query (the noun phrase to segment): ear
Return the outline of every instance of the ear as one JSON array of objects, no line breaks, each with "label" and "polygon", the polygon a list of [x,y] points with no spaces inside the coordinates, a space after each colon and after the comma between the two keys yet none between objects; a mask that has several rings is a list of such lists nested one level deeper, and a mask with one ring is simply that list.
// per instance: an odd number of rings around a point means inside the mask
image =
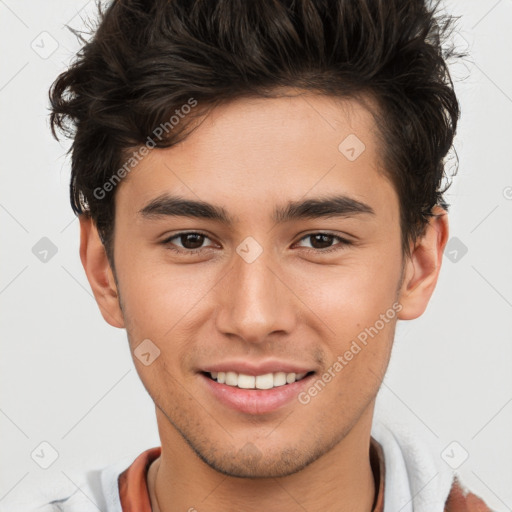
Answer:
[{"label": "ear", "polygon": [[434,291],[440,271],[444,249],[448,239],[449,228],[447,212],[439,206],[435,206],[432,212],[438,216],[431,218],[423,236],[417,240],[411,254],[405,264],[404,277],[399,296],[399,301],[402,307],[397,317],[402,320],[409,320],[417,318],[423,314]]},{"label": "ear", "polygon": [[95,298],[103,317],[110,325],[120,328],[124,328],[124,321],[119,302],[119,296],[113,273],[108,260],[106,252],[95,225],[91,218],[81,214],[80,219],[80,230],[81,234],[80,245],[80,257]]}]

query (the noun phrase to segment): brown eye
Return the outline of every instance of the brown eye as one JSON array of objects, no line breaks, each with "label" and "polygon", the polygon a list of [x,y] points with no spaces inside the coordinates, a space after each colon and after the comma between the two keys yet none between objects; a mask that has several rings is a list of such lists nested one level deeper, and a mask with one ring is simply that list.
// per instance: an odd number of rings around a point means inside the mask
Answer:
[{"label": "brown eye", "polygon": [[[352,245],[352,242],[334,234],[324,233],[311,233],[302,238],[299,243],[305,241],[309,240],[310,244],[310,247],[302,246],[307,250],[316,252],[320,254],[340,250],[347,246]],[[339,243],[333,244],[336,240]]]},{"label": "brown eye", "polygon": [[334,235],[320,234],[316,234],[312,235],[308,235],[311,240],[311,244],[313,248],[318,249],[322,249],[330,247],[334,239]]},{"label": "brown eye", "polygon": [[201,247],[204,243],[205,235],[198,233],[187,233],[185,234],[179,235],[180,242],[185,249],[196,249]]},{"label": "brown eye", "polygon": [[[168,238],[161,242],[165,247],[175,252],[183,254],[193,254],[213,246],[209,237],[205,234],[197,232],[181,232],[183,233],[178,233]],[[203,245],[207,240],[211,242],[207,245]]]}]

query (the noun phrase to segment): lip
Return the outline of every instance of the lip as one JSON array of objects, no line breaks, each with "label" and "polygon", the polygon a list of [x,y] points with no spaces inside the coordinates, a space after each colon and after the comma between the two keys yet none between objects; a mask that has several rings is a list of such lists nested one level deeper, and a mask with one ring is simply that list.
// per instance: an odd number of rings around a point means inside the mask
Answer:
[{"label": "lip", "polygon": [[253,415],[260,415],[273,412],[296,400],[299,393],[310,384],[311,380],[315,376],[314,372],[299,381],[270,389],[264,390],[243,389],[219,383],[203,373],[198,374],[204,384],[208,393],[212,395],[216,401],[230,408],[243,413]]},{"label": "lip", "polygon": [[258,364],[252,364],[246,361],[232,360],[207,366],[199,369],[199,371],[211,373],[212,372],[226,372],[231,371],[248,375],[255,376],[270,373],[284,372],[287,373],[307,373],[315,370],[314,368],[302,366],[288,362],[275,360],[270,360],[264,361]]}]

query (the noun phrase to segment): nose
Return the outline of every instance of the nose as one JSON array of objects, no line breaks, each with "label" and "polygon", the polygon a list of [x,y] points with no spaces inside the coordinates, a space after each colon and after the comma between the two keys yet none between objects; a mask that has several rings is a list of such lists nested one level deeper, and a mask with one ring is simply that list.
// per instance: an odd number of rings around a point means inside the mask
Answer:
[{"label": "nose", "polygon": [[279,270],[279,264],[271,255],[272,250],[268,249],[263,251],[254,261],[246,260],[237,253],[232,257],[234,261],[230,272],[219,288],[219,297],[220,309],[217,314],[216,321],[218,330],[224,334],[242,339],[251,344],[260,344],[268,342],[271,334],[289,334],[295,327],[297,306],[293,292]]}]

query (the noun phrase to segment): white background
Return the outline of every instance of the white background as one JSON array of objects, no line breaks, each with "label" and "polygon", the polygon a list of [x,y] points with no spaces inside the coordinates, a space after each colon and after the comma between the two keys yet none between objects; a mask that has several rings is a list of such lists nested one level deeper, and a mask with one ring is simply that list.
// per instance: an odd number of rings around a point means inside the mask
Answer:
[{"label": "white background", "polygon": [[[0,508],[30,487],[45,481],[68,481],[78,471],[100,467],[159,444],[153,404],[138,379],[129,352],[125,332],[108,326],[103,320],[92,297],[78,254],[79,228],[68,203],[69,160],[65,156],[66,147],[52,139],[48,128],[48,88],[79,46],[64,24],[81,29],[85,15],[94,13],[94,3],[83,0],[0,0],[0,112],[1,178],[0,201],[1,242],[0,247],[1,374],[0,417]],[[451,232],[469,250],[455,264],[445,255],[440,280],[428,309],[420,319],[399,323],[391,364],[379,397],[379,407],[415,429],[440,454],[454,440],[470,454],[458,470],[464,482],[498,512],[512,509],[512,169],[512,0],[449,1],[448,11],[461,16],[456,44],[469,46],[470,60],[453,68],[462,108],[462,117],[456,140],[460,168],[449,193]],[[44,440],[55,448],[60,456],[48,470],[41,469],[29,455]],[[31,251],[41,237],[48,237],[59,251],[44,264]],[[59,44],[55,52],[47,58],[53,44]]]}]

